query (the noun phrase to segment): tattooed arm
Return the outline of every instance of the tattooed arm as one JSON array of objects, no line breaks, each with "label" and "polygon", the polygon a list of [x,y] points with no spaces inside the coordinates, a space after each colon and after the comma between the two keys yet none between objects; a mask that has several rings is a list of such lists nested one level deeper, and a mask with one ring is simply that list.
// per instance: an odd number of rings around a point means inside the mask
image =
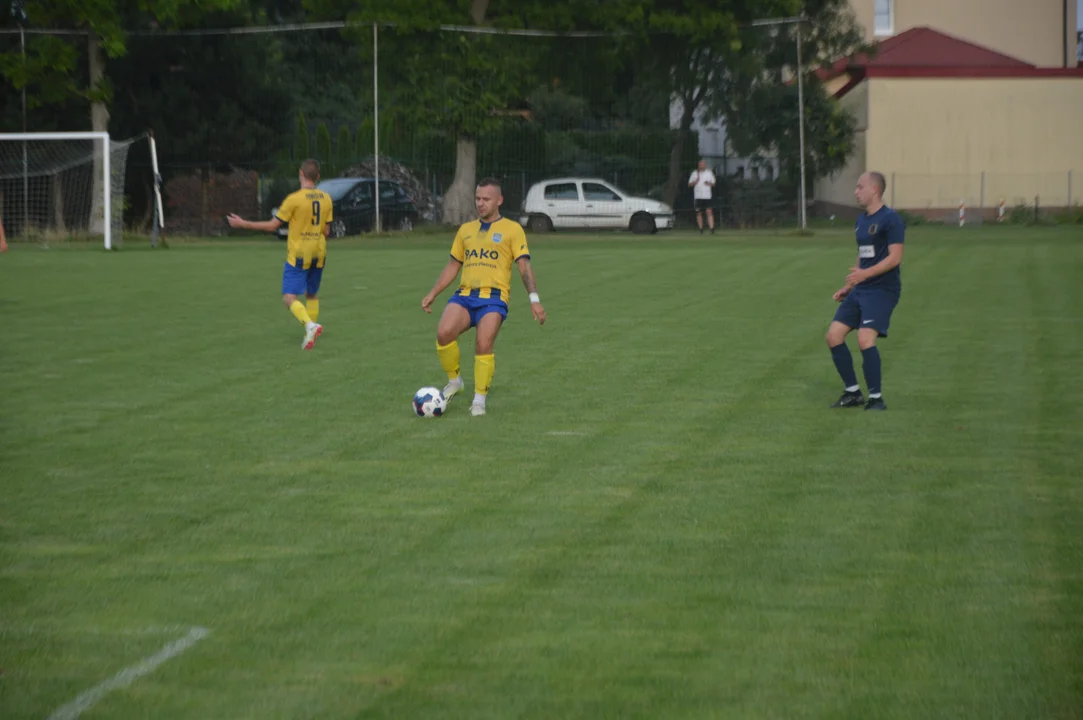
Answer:
[{"label": "tattooed arm", "polygon": [[531,295],[531,308],[534,318],[538,321],[540,325],[545,323],[546,318],[546,313],[543,306],[537,299],[537,293],[536,282],[530,261],[528,257],[521,257],[516,262],[520,274],[527,292]]}]

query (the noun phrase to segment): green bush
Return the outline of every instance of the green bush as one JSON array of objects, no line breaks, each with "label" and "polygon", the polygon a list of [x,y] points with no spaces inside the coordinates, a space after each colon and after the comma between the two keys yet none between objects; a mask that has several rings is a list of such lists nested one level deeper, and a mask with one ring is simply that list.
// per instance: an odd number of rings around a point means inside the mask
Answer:
[{"label": "green bush", "polygon": [[1033,207],[1023,203],[1018,203],[1007,212],[1006,217],[1008,223],[1014,225],[1028,225],[1034,222],[1035,215]]},{"label": "green bush", "polygon": [[276,177],[264,183],[264,189],[262,201],[262,213],[264,217],[269,216],[272,209],[278,207],[287,195],[299,189],[299,182],[295,174],[292,178],[280,177]]},{"label": "green bush", "polygon": [[1076,205],[1069,208],[1063,212],[1055,216],[1055,220],[1057,224],[1068,225],[1083,225],[1083,207]]},{"label": "green bush", "polygon": [[1063,213],[1054,216],[1047,213],[1042,213],[1040,209],[1036,212],[1035,207],[1024,203],[1018,203],[1006,215],[1007,223],[1013,225],[1046,226],[1053,226],[1059,224],[1068,224],[1083,223],[1083,209],[1073,208]]},{"label": "green bush", "polygon": [[899,210],[897,213],[903,221],[905,227],[910,227],[924,225],[928,223],[928,220],[922,215],[912,213],[905,210]]}]

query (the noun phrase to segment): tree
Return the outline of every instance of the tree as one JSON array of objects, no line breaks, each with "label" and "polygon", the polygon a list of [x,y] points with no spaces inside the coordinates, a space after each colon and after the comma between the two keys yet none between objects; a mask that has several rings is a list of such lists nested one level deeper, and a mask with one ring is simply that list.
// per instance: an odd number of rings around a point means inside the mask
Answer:
[{"label": "tree", "polygon": [[[798,93],[795,83],[756,84],[745,96],[735,95],[725,113],[728,139],[734,151],[740,155],[753,155],[767,151],[779,156],[782,180],[794,187],[800,182],[800,153]],[[853,151],[856,119],[831,99],[814,75],[806,80],[804,91],[805,155],[806,179],[810,181],[842,170]]]},{"label": "tree", "polygon": [[[285,74],[279,37],[268,35],[222,36],[133,36],[128,39],[125,55],[108,61],[107,70],[117,89],[111,101],[112,125],[118,133],[133,134],[154,128],[164,179],[179,169],[186,173],[197,167],[201,176],[202,197],[207,198],[213,172],[238,168],[268,170],[290,153],[293,115],[290,88],[281,81]],[[241,25],[250,18],[245,11],[205,13],[200,22],[209,27]],[[203,232],[208,229],[209,203],[202,203]]]},{"label": "tree", "polygon": [[297,165],[311,156],[311,137],[304,111],[299,111],[297,117],[297,125],[294,143],[294,160]]},{"label": "tree", "polygon": [[371,118],[366,118],[358,127],[355,136],[355,142],[354,157],[358,162],[372,152],[374,144],[374,126]]},{"label": "tree", "polygon": [[[310,7],[322,18],[346,18],[360,23],[391,22],[395,26],[379,28],[380,57],[395,60],[380,63],[380,117],[390,125],[441,126],[456,144],[455,176],[443,198],[443,222],[458,224],[474,216],[474,192],[477,176],[477,136],[505,121],[501,113],[522,103],[533,88],[541,84],[538,58],[551,47],[542,39],[438,31],[439,25],[470,25],[481,28],[534,28],[561,29],[575,25],[583,3],[565,0],[371,0],[310,0]],[[355,32],[359,45],[371,54],[371,24]]]},{"label": "tree", "polygon": [[[297,106],[305,108],[309,121],[315,124],[325,120],[331,127],[353,121],[372,112],[371,59],[358,52],[359,38],[366,44],[371,44],[371,28],[368,28],[368,35],[362,39],[355,33],[343,33],[338,29],[313,30],[286,33],[278,36],[282,39],[283,61],[290,69],[291,77],[299,81],[292,84],[291,90]],[[308,19],[302,14],[284,17],[282,22],[303,22]]]},{"label": "tree", "polygon": [[638,28],[641,48],[637,56],[641,58],[640,72],[649,85],[668,91],[679,113],[679,118],[670,153],[668,176],[663,199],[672,206],[683,183],[684,170],[681,166],[685,143],[697,114],[716,102],[723,87],[722,78],[729,68],[741,62],[745,50],[741,28],[756,19],[797,15],[802,9],[802,0],[621,0],[622,12],[621,22]]},{"label": "tree", "polygon": [[[748,155],[769,151],[778,154],[784,180],[795,185],[800,182],[800,155],[798,93],[795,78],[797,59],[796,27],[792,26],[767,33],[746,33],[748,52],[722,76],[720,86],[726,90],[714,98],[709,110],[724,117],[730,144],[738,154]],[[805,10],[808,22],[801,25],[803,59],[806,179],[811,181],[842,169],[852,153],[856,119],[829,97],[814,72],[821,66],[860,51],[872,50],[863,44],[863,35],[846,0],[807,0]]]},{"label": "tree", "polygon": [[316,137],[316,158],[321,164],[325,168],[324,173],[331,178],[335,175],[335,166],[334,157],[332,153],[332,142],[330,132],[326,122],[322,122],[317,126]]},{"label": "tree", "polygon": [[[91,130],[101,132],[109,131],[108,103],[113,93],[113,85],[106,73],[106,59],[122,57],[127,51],[126,28],[140,20],[170,25],[193,19],[204,12],[235,7],[241,0],[209,0],[197,4],[174,0],[53,0],[48,3],[31,3],[26,9],[28,25],[35,26],[86,29],[87,78],[85,83],[75,78],[72,71],[78,66],[69,45],[55,38],[37,37],[28,43],[27,62],[23,63],[21,56],[15,57],[16,51],[10,51],[0,58],[0,70],[17,91],[32,84],[41,91],[35,95],[35,102],[62,102],[77,94],[89,102]],[[95,157],[93,198],[102,198],[100,158]],[[104,221],[99,206],[91,215],[97,224]]]},{"label": "tree", "polygon": [[336,160],[338,169],[341,173],[353,160],[354,152],[353,142],[349,126],[343,124],[339,129],[336,145]]}]

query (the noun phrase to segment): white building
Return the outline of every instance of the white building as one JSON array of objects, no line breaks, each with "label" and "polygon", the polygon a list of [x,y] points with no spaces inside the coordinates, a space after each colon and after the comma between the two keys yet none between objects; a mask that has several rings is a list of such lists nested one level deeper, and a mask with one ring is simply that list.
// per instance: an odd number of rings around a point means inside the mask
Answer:
[{"label": "white building", "polygon": [[[720,177],[724,175],[737,178],[750,178],[756,176],[763,180],[772,180],[779,176],[779,162],[777,157],[739,157],[733,154],[728,147],[724,121],[720,118],[711,118],[701,109],[695,114],[691,128],[698,137],[698,155],[707,161],[709,167]],[[679,129],[683,108],[681,100],[676,98],[670,104],[670,129]]]}]

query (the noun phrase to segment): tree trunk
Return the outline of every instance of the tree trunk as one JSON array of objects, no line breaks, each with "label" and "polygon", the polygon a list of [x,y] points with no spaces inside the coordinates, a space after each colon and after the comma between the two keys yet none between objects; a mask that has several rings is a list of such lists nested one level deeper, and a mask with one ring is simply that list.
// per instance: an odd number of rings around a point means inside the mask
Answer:
[{"label": "tree trunk", "polygon": [[678,193],[681,187],[681,181],[683,177],[683,171],[681,164],[685,140],[693,122],[695,106],[686,98],[682,99],[683,110],[678,132],[671,149],[668,178],[663,197],[665,203],[673,207]]},{"label": "tree trunk", "polygon": [[[475,198],[477,167],[476,169],[477,149],[476,139],[466,134],[460,134],[457,139],[455,176],[443,199],[442,220],[445,224],[458,225],[476,218]],[[474,25],[483,25],[490,0],[470,0],[470,16]]]},{"label": "tree trunk", "polygon": [[476,165],[477,147],[475,139],[461,134],[457,140],[455,176],[443,199],[442,221],[446,224],[455,225],[470,221],[477,216],[474,202],[476,186]]},{"label": "tree trunk", "polygon": [[208,234],[208,208],[210,177],[210,166],[204,165],[201,170],[201,180],[200,217],[200,236],[205,238]]},{"label": "tree trunk", "polygon": [[484,21],[488,6],[490,0],[472,0],[470,12],[472,19],[475,25],[482,25]]},{"label": "tree trunk", "polygon": [[[89,231],[93,234],[103,234],[105,225],[108,219],[104,217],[104,199],[105,187],[103,183],[103,153],[111,152],[107,142],[104,147],[98,147],[95,142],[92,185],[92,201]],[[88,63],[90,87],[94,89],[100,88],[104,80],[105,61],[97,34],[92,31],[88,33]],[[109,111],[104,103],[99,101],[91,103],[91,118],[92,130],[96,132],[108,132]],[[113,198],[115,203],[121,199]]]},{"label": "tree trunk", "polygon": [[67,235],[65,219],[65,212],[63,196],[62,173],[57,173],[53,178],[53,196],[54,222],[58,235]]}]

